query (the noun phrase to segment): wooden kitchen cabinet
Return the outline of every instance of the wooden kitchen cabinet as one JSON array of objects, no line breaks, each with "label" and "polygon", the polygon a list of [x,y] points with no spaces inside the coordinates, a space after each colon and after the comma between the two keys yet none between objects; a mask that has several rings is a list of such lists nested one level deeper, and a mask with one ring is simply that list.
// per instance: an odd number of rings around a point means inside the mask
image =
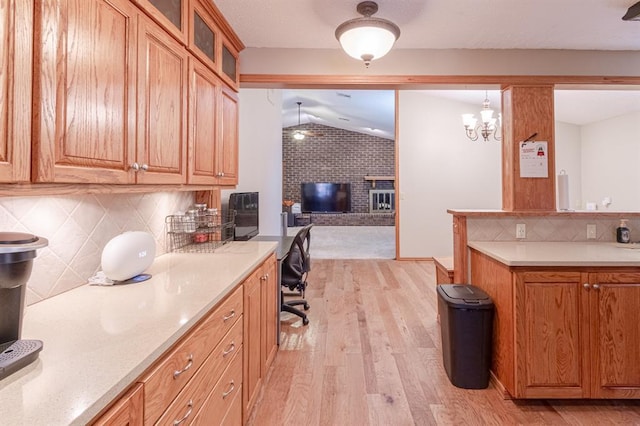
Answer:
[{"label": "wooden kitchen cabinet", "polygon": [[248,414],[254,405],[264,378],[277,352],[277,342],[276,329],[279,319],[277,315],[276,282],[276,263],[275,256],[273,255],[258,268],[254,272],[244,283],[245,316],[244,376],[243,402],[244,412]]},{"label": "wooden kitchen cabinet", "polygon": [[150,16],[170,34],[183,44],[186,44],[187,37],[188,17],[188,4],[189,0],[131,0],[136,3]]},{"label": "wooden kitchen cabinet", "polygon": [[591,366],[592,398],[640,398],[640,272],[610,271],[589,274],[589,300],[590,306]]},{"label": "wooden kitchen cabinet", "polygon": [[95,426],[141,426],[144,424],[143,419],[143,384],[135,384],[130,390],[115,403],[98,419],[91,425]]},{"label": "wooden kitchen cabinet", "polygon": [[219,134],[216,145],[216,174],[219,185],[230,186],[237,185],[238,177],[238,94],[229,87],[222,85],[220,95]]},{"label": "wooden kitchen cabinet", "polygon": [[222,43],[221,54],[221,75],[227,84],[235,90],[239,90],[239,51],[225,38]]},{"label": "wooden kitchen cabinet", "polygon": [[188,132],[189,161],[188,170],[188,182],[194,184],[208,184],[215,185],[218,180],[216,173],[215,154],[216,140],[218,136],[218,123],[217,116],[219,109],[220,87],[221,83],[214,73],[195,58],[189,58],[189,99]]},{"label": "wooden kitchen cabinet", "polygon": [[34,182],[112,183],[122,184],[135,182],[135,176],[129,169],[135,158],[136,82],[137,9],[127,0],[53,0],[38,1],[35,16],[36,33],[34,60],[34,141],[32,178]]},{"label": "wooden kitchen cabinet", "polygon": [[640,398],[640,309],[640,273],[631,268],[580,268],[510,267],[471,249],[471,282],[486,291],[494,301],[496,312],[494,324],[492,372],[497,380],[497,387],[508,396],[516,398]]},{"label": "wooden kitchen cabinet", "polygon": [[187,57],[185,49],[152,21],[137,10],[128,0],[66,1],[39,2],[36,21],[40,28],[40,48],[36,49],[34,97],[40,99],[39,108],[34,115],[34,161],[33,178],[34,182],[113,183],[119,184],[142,183],[178,184],[186,182],[186,123]]},{"label": "wooden kitchen cabinet", "polygon": [[137,163],[142,170],[137,173],[137,183],[186,184],[187,144],[187,88],[188,76],[187,53],[184,47],[170,37],[149,19],[141,14],[139,24],[138,49],[138,100],[137,123]]},{"label": "wooden kitchen cabinet", "polygon": [[213,16],[214,11],[211,2],[204,0],[189,0],[189,26],[188,47],[192,54],[205,64],[212,70],[219,73],[220,53],[220,31]]},{"label": "wooden kitchen cabinet", "polygon": [[31,135],[32,58],[33,46],[33,24],[34,0],[4,0],[0,9],[0,64],[0,132],[0,182],[12,183],[30,181]]}]

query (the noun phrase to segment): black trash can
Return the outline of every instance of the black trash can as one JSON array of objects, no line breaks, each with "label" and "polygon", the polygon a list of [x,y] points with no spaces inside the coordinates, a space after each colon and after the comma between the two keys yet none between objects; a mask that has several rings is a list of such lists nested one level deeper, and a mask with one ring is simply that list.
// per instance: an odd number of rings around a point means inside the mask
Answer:
[{"label": "black trash can", "polygon": [[482,389],[487,387],[489,382],[489,372],[491,363],[494,304],[490,297],[481,289],[472,285],[460,284],[442,284],[437,286],[438,300],[438,308],[440,316],[443,359],[445,369],[452,384],[458,387],[468,389]]}]

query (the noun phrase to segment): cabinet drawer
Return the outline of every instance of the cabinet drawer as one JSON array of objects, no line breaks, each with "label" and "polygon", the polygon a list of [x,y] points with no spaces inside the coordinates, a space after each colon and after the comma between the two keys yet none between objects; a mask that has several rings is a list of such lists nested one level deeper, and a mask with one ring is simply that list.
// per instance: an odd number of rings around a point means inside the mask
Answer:
[{"label": "cabinet drawer", "polygon": [[151,424],[160,417],[167,407],[207,358],[212,351],[219,343],[222,337],[235,325],[242,316],[243,308],[243,298],[242,287],[240,287],[196,327],[149,372],[142,380],[145,385],[145,416],[145,424]]},{"label": "cabinet drawer", "polygon": [[[199,416],[203,406],[214,406],[218,417],[221,413],[225,413],[228,408],[225,404],[231,404],[235,392],[240,388],[242,377],[242,358],[238,350],[231,361],[231,365],[227,368],[222,376],[216,376],[214,371],[216,366],[214,355],[209,357],[198,373],[185,387],[156,424],[163,425],[202,424],[214,424],[210,421],[217,417],[202,417],[203,422],[192,422],[197,412]],[[208,395],[213,392],[215,398],[208,401]]]},{"label": "cabinet drawer", "polygon": [[193,424],[202,424],[211,425],[226,424],[230,425],[235,424],[241,424],[242,410],[242,391],[241,387],[242,379],[242,355],[238,353],[208,396],[198,414],[194,420]]}]

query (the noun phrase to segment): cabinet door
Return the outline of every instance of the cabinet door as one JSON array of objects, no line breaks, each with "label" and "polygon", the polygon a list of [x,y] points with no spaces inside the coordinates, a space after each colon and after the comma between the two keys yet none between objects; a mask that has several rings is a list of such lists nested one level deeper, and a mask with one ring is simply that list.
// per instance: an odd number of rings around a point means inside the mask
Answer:
[{"label": "cabinet door", "polygon": [[136,86],[136,30],[135,7],[127,0],[52,0],[38,2],[35,18],[36,32],[34,70],[34,106],[34,157],[33,180],[37,182],[132,183],[135,175],[128,170],[135,153]]},{"label": "cabinet door", "polygon": [[189,75],[190,79],[189,90],[188,134],[189,150],[188,182],[192,184],[208,184],[215,185],[217,181],[215,162],[215,148],[217,125],[218,98],[220,82],[214,73],[194,58],[189,58]]},{"label": "cabinet door", "polygon": [[0,61],[1,65],[0,72],[0,182],[19,182],[30,181],[31,135],[32,54],[33,38],[33,0],[23,0],[21,1],[2,1],[3,5],[0,9]]},{"label": "cabinet door", "polygon": [[212,6],[210,2],[198,0],[190,0],[189,16],[189,41],[188,46],[191,52],[210,68],[215,71],[218,71],[218,67],[220,51],[219,47],[220,41],[220,37],[218,28],[215,24],[213,19],[211,10]]},{"label": "cabinet door", "polygon": [[221,75],[226,82],[233,88],[236,90],[238,89],[239,75],[239,71],[238,62],[239,52],[234,48],[225,39],[222,43],[221,54]]},{"label": "cabinet door", "polygon": [[262,287],[262,308],[263,312],[262,335],[263,346],[262,367],[262,376],[264,377],[274,359],[277,352],[277,321],[279,321],[278,304],[279,291],[278,290],[279,284],[277,281],[276,264],[275,257],[270,257],[263,266]]},{"label": "cabinet door", "polygon": [[262,315],[261,308],[261,282],[260,278],[262,273],[259,267],[244,283],[244,363],[243,386],[243,396],[245,411],[247,414],[254,404],[261,385],[261,319]]},{"label": "cabinet door", "polygon": [[97,426],[139,426],[143,425],[143,384],[136,384],[107,411],[95,421],[92,425]]},{"label": "cabinet door", "polygon": [[186,127],[187,77],[188,71],[186,50],[154,23],[144,16],[139,14],[138,61],[139,66],[138,79],[138,104],[137,163],[142,170],[137,173],[137,183],[186,184],[186,148],[187,142]]},{"label": "cabinet door", "polygon": [[591,332],[592,398],[640,398],[640,273],[619,273],[603,273],[591,274]]},{"label": "cabinet door", "polygon": [[182,43],[186,45],[186,41],[188,14],[188,0],[133,0],[149,15],[167,31],[174,37]]},{"label": "cabinet door", "polygon": [[217,140],[216,159],[218,182],[221,185],[236,185],[238,181],[238,94],[224,85],[222,85],[221,94],[219,139]]},{"label": "cabinet door", "polygon": [[517,337],[516,356],[516,397],[537,398],[580,398],[589,396],[589,373],[588,362],[589,326],[589,315],[588,292],[584,285],[588,281],[588,276],[579,272],[550,272],[525,272],[517,274],[516,288],[516,333]]}]

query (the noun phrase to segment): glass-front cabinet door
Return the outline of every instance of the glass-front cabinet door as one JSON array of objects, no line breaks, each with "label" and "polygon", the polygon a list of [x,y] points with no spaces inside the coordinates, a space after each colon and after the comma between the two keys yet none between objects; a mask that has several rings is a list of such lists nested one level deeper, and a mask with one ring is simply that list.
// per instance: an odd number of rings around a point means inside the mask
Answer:
[{"label": "glass-front cabinet door", "polygon": [[186,44],[186,38],[188,11],[188,6],[189,0],[133,0],[138,4],[157,22],[181,42]]},{"label": "glass-front cabinet door", "polygon": [[238,88],[238,57],[239,53],[229,44],[223,41],[222,46],[222,58],[221,62],[222,70],[222,76],[230,86],[237,90]]},{"label": "glass-front cabinet door", "polygon": [[219,33],[218,28],[215,24],[212,16],[212,12],[207,9],[211,7],[200,0],[192,0],[189,15],[189,35],[188,46],[190,51],[214,71],[219,72],[218,64],[219,48]]}]

